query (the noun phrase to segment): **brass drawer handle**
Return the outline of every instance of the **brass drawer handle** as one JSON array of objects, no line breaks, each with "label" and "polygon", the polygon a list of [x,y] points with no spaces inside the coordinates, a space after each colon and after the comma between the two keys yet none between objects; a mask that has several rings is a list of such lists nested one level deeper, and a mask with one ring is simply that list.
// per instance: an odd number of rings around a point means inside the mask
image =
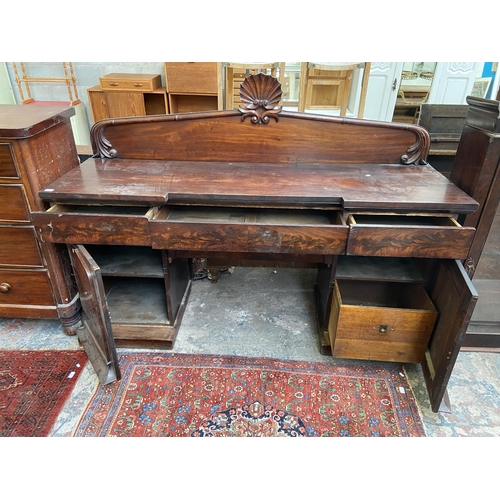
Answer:
[{"label": "brass drawer handle", "polygon": [[0,292],[3,293],[8,293],[10,291],[11,287],[11,285],[7,283],[1,283],[0,286]]}]

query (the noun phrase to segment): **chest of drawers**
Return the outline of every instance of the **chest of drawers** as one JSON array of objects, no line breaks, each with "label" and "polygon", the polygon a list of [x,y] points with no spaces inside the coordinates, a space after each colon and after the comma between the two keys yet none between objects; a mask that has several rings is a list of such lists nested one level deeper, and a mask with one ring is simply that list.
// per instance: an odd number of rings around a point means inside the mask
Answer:
[{"label": "chest of drawers", "polygon": [[39,105],[0,105],[0,317],[37,318],[60,318],[67,333],[74,333],[75,326],[79,321],[76,289],[72,283],[69,262],[64,246],[48,243],[37,237],[31,215],[33,211],[47,208],[36,192],[79,164],[69,118],[75,114],[74,108]]}]

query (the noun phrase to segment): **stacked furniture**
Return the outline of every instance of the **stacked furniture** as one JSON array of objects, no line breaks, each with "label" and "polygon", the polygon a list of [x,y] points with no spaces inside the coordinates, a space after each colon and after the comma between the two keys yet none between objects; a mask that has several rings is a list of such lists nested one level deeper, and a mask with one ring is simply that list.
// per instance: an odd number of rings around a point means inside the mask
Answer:
[{"label": "stacked furniture", "polygon": [[108,118],[135,116],[143,116],[168,113],[168,103],[166,89],[161,86],[161,76],[157,74],[144,74],[112,73],[100,78],[100,86],[95,86],[87,89],[88,97],[93,123]]},{"label": "stacked furniture", "polygon": [[170,113],[178,113],[196,111],[219,110],[223,109],[222,80],[222,74],[221,63],[213,62],[165,62],[165,70],[166,86],[168,94]]},{"label": "stacked furniture", "polygon": [[2,201],[0,208],[0,316],[18,318],[60,318],[67,333],[74,334],[79,323],[77,290],[71,276],[71,268],[65,246],[59,246],[37,237],[32,217],[33,212],[47,209],[47,205],[38,197],[38,191],[79,165],[70,119],[75,113],[74,107],[65,107],[30,104],[29,106],[19,105],[0,105],[0,197]]},{"label": "stacked furniture", "polygon": [[100,78],[100,85],[92,87],[87,90],[92,119],[94,123],[103,119],[134,116],[144,116],[195,111],[223,109],[221,73],[221,63],[204,62],[182,63],[167,62],[165,66],[165,75],[166,87],[161,87],[161,74],[153,74],[112,73]]}]

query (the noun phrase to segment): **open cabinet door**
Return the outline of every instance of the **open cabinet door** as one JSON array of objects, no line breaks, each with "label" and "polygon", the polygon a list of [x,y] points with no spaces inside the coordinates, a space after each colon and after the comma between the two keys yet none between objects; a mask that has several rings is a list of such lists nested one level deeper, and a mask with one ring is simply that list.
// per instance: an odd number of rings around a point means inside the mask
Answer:
[{"label": "open cabinet door", "polygon": [[82,310],[83,327],[77,330],[77,335],[97,374],[101,384],[108,384],[121,378],[116,350],[115,346],[104,288],[101,275],[100,268],[87,251],[83,245],[68,245],[71,260],[80,295]]},{"label": "open cabinet door", "polygon": [[461,262],[457,260],[432,260],[426,271],[426,289],[438,312],[438,316],[433,335],[429,343],[425,358],[422,363],[422,367],[433,411],[438,412],[444,397],[447,385],[477,300],[477,293]]}]

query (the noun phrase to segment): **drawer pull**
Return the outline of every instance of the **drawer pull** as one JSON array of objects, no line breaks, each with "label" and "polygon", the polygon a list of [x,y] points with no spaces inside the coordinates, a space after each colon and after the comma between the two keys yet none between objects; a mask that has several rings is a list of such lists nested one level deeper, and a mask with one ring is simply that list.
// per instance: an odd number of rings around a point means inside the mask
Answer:
[{"label": "drawer pull", "polygon": [[112,86],[116,86],[114,87],[119,86],[119,83],[111,82],[110,82],[109,85]]},{"label": "drawer pull", "polygon": [[141,87],[144,85],[141,83],[135,83],[134,86],[137,87]]},{"label": "drawer pull", "polygon": [[0,292],[3,293],[8,293],[10,291],[11,287],[11,285],[7,283],[1,283],[0,286]]},{"label": "drawer pull", "polygon": [[379,332],[382,333],[386,333],[388,328],[388,325],[381,324],[379,327]]}]

